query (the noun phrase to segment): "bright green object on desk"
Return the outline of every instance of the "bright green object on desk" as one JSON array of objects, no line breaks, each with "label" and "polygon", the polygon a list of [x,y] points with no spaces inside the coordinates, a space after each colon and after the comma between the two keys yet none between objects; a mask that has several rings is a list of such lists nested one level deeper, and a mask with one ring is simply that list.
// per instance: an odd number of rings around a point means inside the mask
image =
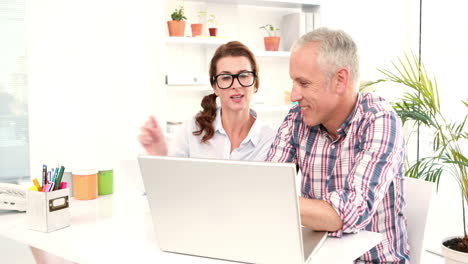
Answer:
[{"label": "bright green object on desk", "polygon": [[112,194],[113,192],[113,170],[111,169],[109,170],[103,170],[98,172],[98,195],[105,195]]}]

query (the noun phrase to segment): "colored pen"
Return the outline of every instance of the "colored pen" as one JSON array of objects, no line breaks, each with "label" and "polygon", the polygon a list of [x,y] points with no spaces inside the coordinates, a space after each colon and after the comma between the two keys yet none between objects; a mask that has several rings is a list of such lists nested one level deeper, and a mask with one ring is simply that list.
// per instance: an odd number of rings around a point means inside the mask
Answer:
[{"label": "colored pen", "polygon": [[42,175],[42,186],[44,186],[47,182],[47,165],[44,164],[43,166]]},{"label": "colored pen", "polygon": [[55,182],[58,175],[59,169],[59,165],[57,165],[57,167],[55,169],[54,176],[53,174],[52,182]]},{"label": "colored pen", "polygon": [[55,180],[55,186],[54,190],[56,190],[60,189],[60,186],[62,178],[65,168],[64,166],[61,166],[58,175]]},{"label": "colored pen", "polygon": [[44,192],[49,192],[49,191],[51,187],[51,183],[48,183],[44,186],[43,191]]}]

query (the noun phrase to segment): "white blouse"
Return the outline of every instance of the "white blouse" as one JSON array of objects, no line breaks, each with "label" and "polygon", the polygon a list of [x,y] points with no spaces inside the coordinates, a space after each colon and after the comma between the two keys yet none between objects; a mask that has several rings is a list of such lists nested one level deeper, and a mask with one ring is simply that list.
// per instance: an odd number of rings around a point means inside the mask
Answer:
[{"label": "white blouse", "polygon": [[221,108],[218,106],[216,117],[213,124],[215,131],[214,136],[205,143],[200,142],[204,133],[198,136],[193,135],[193,131],[199,130],[195,120],[195,116],[191,119],[183,123],[169,147],[169,156],[199,158],[221,159],[234,160],[247,160],[264,161],[272,143],[276,135],[276,131],[267,125],[262,123],[259,119],[256,112],[250,108],[250,114],[256,119],[247,136],[242,142],[239,147],[235,149],[231,152],[231,143],[229,138],[222,125],[221,116]]}]

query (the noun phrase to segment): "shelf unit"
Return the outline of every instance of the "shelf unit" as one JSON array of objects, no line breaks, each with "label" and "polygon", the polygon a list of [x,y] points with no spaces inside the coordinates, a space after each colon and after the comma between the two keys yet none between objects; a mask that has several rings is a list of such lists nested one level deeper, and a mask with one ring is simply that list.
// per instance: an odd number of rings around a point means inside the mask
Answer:
[{"label": "shelf unit", "polygon": [[[199,37],[165,37],[165,44],[185,44],[200,45],[204,45],[213,47],[221,45],[233,40],[233,39],[221,37],[216,37],[203,36]],[[287,51],[271,51],[255,50],[254,53],[256,57],[282,57],[289,58],[291,52]]]},{"label": "shelf unit", "polygon": [[[261,83],[259,91],[255,96],[251,107],[271,120],[270,124],[277,125],[293,105],[284,104],[284,90],[290,88],[289,72],[288,74],[290,52],[285,50],[275,51],[265,51],[263,45],[263,33],[258,27],[267,23],[279,26],[284,16],[293,13],[310,13],[319,14],[321,1],[312,0],[300,0],[296,1],[282,0],[185,0],[183,4],[188,18],[186,25],[185,37],[174,37],[164,36],[167,52],[166,74],[176,75],[185,74],[189,77],[208,74],[208,66],[214,52],[218,46],[233,40],[239,40],[250,48],[259,62]],[[173,121],[180,121],[184,120],[181,113],[194,113],[198,111],[201,99],[204,95],[209,94],[211,88],[209,84],[193,84],[191,85],[166,85],[168,108],[168,120]],[[220,37],[201,36],[197,37],[190,37],[190,23],[196,23],[197,12],[203,10],[216,14],[219,20]],[[166,0],[166,16],[178,5],[170,0]]]}]

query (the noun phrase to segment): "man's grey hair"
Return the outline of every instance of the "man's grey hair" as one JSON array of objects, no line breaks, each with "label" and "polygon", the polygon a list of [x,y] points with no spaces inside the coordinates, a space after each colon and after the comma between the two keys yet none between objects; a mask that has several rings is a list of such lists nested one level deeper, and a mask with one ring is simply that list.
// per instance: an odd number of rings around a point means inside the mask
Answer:
[{"label": "man's grey hair", "polygon": [[316,63],[326,72],[329,81],[340,68],[347,68],[350,72],[350,84],[355,88],[357,87],[357,83],[359,79],[359,57],[356,44],[349,35],[342,30],[333,30],[325,27],[321,27],[304,35],[295,42],[292,48],[293,52],[298,49],[309,43],[315,42],[320,44]]}]

